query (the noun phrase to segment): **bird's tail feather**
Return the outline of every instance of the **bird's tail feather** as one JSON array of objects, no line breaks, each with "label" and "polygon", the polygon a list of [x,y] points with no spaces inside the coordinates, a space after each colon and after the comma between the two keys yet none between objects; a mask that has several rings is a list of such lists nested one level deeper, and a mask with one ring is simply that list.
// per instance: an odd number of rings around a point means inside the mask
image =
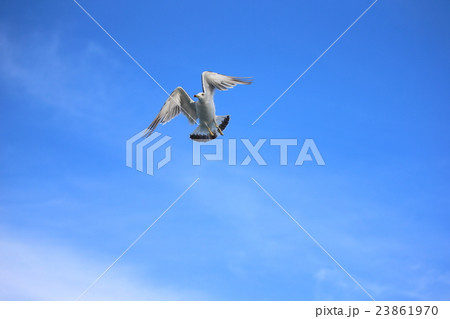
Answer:
[{"label": "bird's tail feather", "polygon": [[217,136],[217,132],[216,134],[215,130],[210,130],[212,131],[214,135],[211,135],[206,126],[200,125],[190,134],[190,138],[195,141],[198,142],[207,142],[216,138]]},{"label": "bird's tail feather", "polygon": [[[195,141],[200,142],[207,142],[216,138],[218,138],[217,137],[219,133],[216,127],[214,126],[210,128],[213,134],[212,136],[208,129],[208,128],[202,125],[200,125],[190,134],[190,138]],[[216,116],[216,122],[219,127],[222,131],[227,127],[230,118],[229,114],[225,116]]]}]

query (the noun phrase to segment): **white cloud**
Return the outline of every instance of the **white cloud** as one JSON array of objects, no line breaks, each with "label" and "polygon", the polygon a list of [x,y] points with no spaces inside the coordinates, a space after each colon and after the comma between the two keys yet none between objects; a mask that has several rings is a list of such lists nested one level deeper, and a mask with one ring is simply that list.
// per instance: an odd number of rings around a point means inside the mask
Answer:
[{"label": "white cloud", "polygon": [[11,88],[16,88],[37,102],[32,105],[39,107],[48,107],[70,116],[89,118],[99,116],[105,105],[111,105],[115,99],[111,95],[115,90],[111,74],[116,74],[118,66],[117,62],[104,50],[98,45],[86,39],[78,48],[67,49],[67,42],[65,38],[56,32],[50,33],[43,33],[35,32],[22,37],[16,37],[9,27],[5,27],[0,33],[0,75]]},{"label": "white cloud", "polygon": [[[75,300],[78,296],[107,266],[109,261],[99,256],[94,260],[75,250],[58,243],[54,240],[13,235],[8,234],[3,226],[0,233],[0,300]],[[148,284],[148,278],[139,278],[138,271],[129,266],[124,266],[123,261],[118,270],[117,265],[98,282],[86,295],[84,300],[189,300],[208,299],[204,294],[194,291],[188,291],[172,287],[168,288],[158,286],[154,284]]]}]

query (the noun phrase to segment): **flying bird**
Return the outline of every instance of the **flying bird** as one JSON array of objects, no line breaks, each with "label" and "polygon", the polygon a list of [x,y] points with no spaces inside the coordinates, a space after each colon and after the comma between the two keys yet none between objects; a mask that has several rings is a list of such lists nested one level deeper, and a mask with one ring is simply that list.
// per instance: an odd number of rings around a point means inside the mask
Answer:
[{"label": "flying bird", "polygon": [[191,124],[198,124],[197,128],[189,135],[191,139],[198,142],[205,142],[215,139],[219,134],[223,136],[223,130],[227,127],[230,117],[229,115],[221,116],[217,116],[215,113],[214,94],[216,89],[224,91],[239,84],[249,85],[253,82],[249,78],[228,76],[208,71],[202,72],[202,85],[203,91],[193,96],[199,100],[193,101],[182,87],[177,87],[170,95],[164,104],[157,116],[148,127],[144,136],[147,137],[151,135],[159,123],[165,124],[181,113],[185,115]]}]

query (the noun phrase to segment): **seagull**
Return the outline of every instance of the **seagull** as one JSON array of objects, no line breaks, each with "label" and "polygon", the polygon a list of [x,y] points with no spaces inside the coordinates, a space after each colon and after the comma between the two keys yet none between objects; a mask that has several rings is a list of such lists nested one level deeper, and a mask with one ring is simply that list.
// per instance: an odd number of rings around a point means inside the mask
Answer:
[{"label": "seagull", "polygon": [[207,71],[202,73],[202,85],[203,91],[193,96],[199,100],[193,101],[182,87],[177,87],[170,95],[164,104],[157,116],[148,127],[144,135],[146,137],[150,136],[154,131],[159,123],[165,124],[181,113],[185,115],[191,124],[198,124],[197,128],[189,135],[191,139],[198,142],[206,142],[214,139],[219,135],[224,135],[223,130],[228,126],[230,115],[220,116],[216,116],[215,111],[214,97],[215,89],[223,91],[232,88],[238,84],[250,85],[253,81],[247,77],[238,77],[228,76],[213,72]]}]

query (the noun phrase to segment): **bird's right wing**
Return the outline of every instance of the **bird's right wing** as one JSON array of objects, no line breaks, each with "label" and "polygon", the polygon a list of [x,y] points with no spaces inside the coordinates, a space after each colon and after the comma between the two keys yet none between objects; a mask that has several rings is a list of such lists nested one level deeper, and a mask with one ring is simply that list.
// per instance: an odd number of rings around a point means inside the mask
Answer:
[{"label": "bird's right wing", "polygon": [[240,77],[236,77],[228,76],[213,72],[206,71],[202,73],[202,80],[203,92],[208,95],[212,96],[216,88],[222,91],[232,88],[238,84],[243,84],[247,85],[252,83],[252,80],[245,80],[249,78]]},{"label": "bird's right wing", "polygon": [[181,113],[183,113],[188,119],[191,124],[196,123],[197,115],[194,101],[190,97],[182,87],[177,87],[170,95],[164,104],[157,116],[149,126],[144,136],[147,137],[151,135],[159,123],[165,124]]}]

